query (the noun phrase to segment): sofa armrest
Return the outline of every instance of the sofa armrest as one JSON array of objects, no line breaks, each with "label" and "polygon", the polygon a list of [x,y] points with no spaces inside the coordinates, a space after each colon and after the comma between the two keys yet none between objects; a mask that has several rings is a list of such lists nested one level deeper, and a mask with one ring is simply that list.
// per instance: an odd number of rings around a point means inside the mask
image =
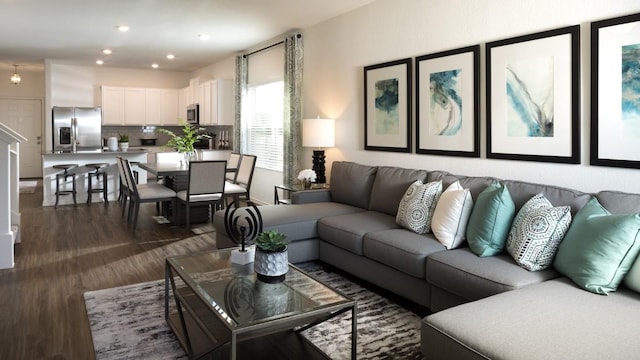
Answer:
[{"label": "sofa armrest", "polygon": [[316,203],[317,202],[331,202],[331,196],[330,189],[314,189],[310,190],[297,191],[291,194],[291,198],[292,204]]}]

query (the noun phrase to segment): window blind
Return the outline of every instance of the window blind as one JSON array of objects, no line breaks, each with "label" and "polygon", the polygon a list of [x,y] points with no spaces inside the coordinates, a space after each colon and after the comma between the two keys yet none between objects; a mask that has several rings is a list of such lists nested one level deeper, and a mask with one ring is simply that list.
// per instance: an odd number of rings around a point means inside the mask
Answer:
[{"label": "window blind", "polygon": [[248,61],[248,79],[247,92],[243,101],[241,117],[243,137],[242,152],[257,156],[256,167],[277,171],[283,171],[283,130],[284,108],[284,46],[280,45],[264,51],[251,55]]}]

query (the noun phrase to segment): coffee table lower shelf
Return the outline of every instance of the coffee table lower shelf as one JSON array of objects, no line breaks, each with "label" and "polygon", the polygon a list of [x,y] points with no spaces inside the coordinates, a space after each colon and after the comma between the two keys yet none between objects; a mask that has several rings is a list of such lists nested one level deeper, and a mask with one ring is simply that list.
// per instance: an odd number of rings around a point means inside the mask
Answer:
[{"label": "coffee table lower shelf", "polygon": [[[308,359],[312,360],[319,359],[331,359],[305,338],[293,330],[288,330],[264,336],[240,340],[238,346],[237,359],[253,359],[264,358],[265,354],[269,354],[269,358],[288,359]],[[197,320],[193,317],[193,313],[199,313],[196,309],[201,306],[204,311],[204,306],[200,305],[201,301],[194,295],[184,297],[184,293],[178,296],[186,311],[183,312],[190,342],[193,349],[193,358],[197,359],[230,358],[231,354],[230,340],[223,341],[225,335],[219,334],[220,340],[214,341],[201,329],[202,325],[218,333],[220,328],[216,327],[212,328],[208,326],[219,320],[211,314],[197,314],[205,316]],[[185,332],[182,327],[179,314],[174,312],[168,316],[167,322],[185,351],[188,345]]]}]

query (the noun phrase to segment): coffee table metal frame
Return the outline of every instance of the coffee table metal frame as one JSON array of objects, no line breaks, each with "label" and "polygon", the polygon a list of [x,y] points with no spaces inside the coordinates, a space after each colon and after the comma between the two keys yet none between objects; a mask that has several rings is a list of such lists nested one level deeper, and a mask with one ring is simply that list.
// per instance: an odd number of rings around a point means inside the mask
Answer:
[{"label": "coffee table metal frame", "polygon": [[[199,275],[227,271],[233,267],[243,267],[255,275],[252,271],[253,262],[243,266],[230,263],[231,248],[201,253],[167,257],[165,273],[165,318],[181,344],[191,359],[209,354],[226,344],[230,344],[230,359],[236,359],[238,343],[245,340],[289,330],[299,333],[345,312],[350,311],[352,316],[351,337],[351,358],[356,359],[357,329],[357,302],[308,275],[297,267],[291,264],[287,276],[300,275],[315,286],[321,286],[341,300],[317,306],[263,319],[257,322],[247,323],[238,323],[228,314],[225,304],[218,304],[181,264],[180,260],[187,258],[194,260],[198,257],[202,257],[202,271]],[[209,343],[207,350],[200,354],[194,354],[194,334],[189,333],[188,321],[192,328],[195,323]],[[170,311],[170,298],[174,298],[177,311]],[[175,284],[178,277],[183,284]],[[211,256],[217,259],[211,262]],[[170,288],[174,296],[170,296]],[[201,345],[203,339],[199,339]]]}]

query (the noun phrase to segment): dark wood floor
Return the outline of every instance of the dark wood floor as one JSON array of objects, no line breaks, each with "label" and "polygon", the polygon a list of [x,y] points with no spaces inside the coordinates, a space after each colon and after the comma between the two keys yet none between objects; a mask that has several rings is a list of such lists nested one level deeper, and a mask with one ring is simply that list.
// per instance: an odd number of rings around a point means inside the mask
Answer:
[{"label": "dark wood floor", "polygon": [[134,244],[134,238],[121,215],[121,205],[114,201],[108,206],[94,203],[90,208],[85,205],[59,207],[56,211],[53,207],[42,208],[42,188],[38,187],[35,194],[20,194],[20,208],[22,216],[21,242],[15,246],[15,269],[0,270],[0,359],[94,359],[94,351],[82,293],[87,291],[153,280],[162,279],[164,275],[164,260],[167,255],[212,249],[216,245],[204,242],[186,245],[182,240],[195,235],[181,226],[159,225],[152,217],[155,213],[155,204],[147,204],[142,207],[136,236],[137,244]]}]

